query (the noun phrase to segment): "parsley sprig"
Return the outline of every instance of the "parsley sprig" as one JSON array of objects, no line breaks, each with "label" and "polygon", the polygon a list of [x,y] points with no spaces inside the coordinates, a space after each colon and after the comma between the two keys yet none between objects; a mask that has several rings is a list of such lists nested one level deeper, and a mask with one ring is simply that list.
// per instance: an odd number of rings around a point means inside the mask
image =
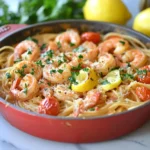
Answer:
[{"label": "parsley sprig", "polygon": [[45,65],[43,65],[41,60],[37,60],[39,61],[36,61],[36,64],[41,67],[43,68]]},{"label": "parsley sprig", "polygon": [[20,74],[21,77],[24,77],[25,75],[24,69],[28,67],[26,66],[28,65],[24,64],[21,69],[16,70],[16,73]]}]

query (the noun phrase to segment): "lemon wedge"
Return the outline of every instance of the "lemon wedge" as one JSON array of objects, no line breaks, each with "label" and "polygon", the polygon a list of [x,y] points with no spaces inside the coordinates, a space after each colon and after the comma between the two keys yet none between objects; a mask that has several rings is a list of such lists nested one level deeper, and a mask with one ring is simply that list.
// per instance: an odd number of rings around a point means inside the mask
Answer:
[{"label": "lemon wedge", "polygon": [[98,77],[96,73],[93,69],[89,68],[85,68],[81,70],[80,71],[78,75],[77,77],[76,75],[76,80],[77,84],[72,84],[71,88],[72,88],[73,91],[78,92],[84,92],[88,91],[92,89],[96,86],[97,86],[98,82]]},{"label": "lemon wedge", "polygon": [[122,80],[121,81],[120,71],[119,70],[115,70],[113,71],[112,71],[105,76],[103,81],[101,83],[102,89],[106,91],[112,90],[113,89],[117,87],[121,84]]}]

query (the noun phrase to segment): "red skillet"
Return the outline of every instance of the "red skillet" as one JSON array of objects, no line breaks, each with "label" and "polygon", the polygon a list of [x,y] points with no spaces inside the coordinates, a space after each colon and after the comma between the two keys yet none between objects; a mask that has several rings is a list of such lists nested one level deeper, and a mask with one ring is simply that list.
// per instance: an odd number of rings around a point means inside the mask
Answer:
[{"label": "red skillet", "polygon": [[[145,122],[149,120],[150,116],[150,102],[147,103],[137,108],[119,114],[99,117],[92,117],[87,119],[81,118],[76,118],[56,117],[45,115],[43,115],[27,111],[17,107],[11,104],[9,104],[4,100],[0,98],[0,111],[4,118],[14,126],[19,129],[30,134],[41,138],[63,142],[84,143],[91,142],[95,142],[113,139],[129,133],[133,131],[142,126]],[[27,37],[37,33],[54,32],[59,32],[67,28],[72,27],[78,28],[80,30],[84,31],[88,30],[95,31],[100,31],[106,33],[112,31],[118,31],[124,33],[129,34],[138,38],[146,43],[150,42],[150,38],[147,37],[130,29],[116,25],[106,23],[98,22],[92,22],[81,20],[66,20],[64,21],[57,21],[39,24],[28,26],[24,28],[9,34],[5,35],[5,37],[0,37],[0,47],[4,45],[14,44],[26,38]],[[7,25],[11,27],[11,31],[15,29],[15,30],[23,26],[19,25]],[[4,36],[4,33],[0,35]]]}]

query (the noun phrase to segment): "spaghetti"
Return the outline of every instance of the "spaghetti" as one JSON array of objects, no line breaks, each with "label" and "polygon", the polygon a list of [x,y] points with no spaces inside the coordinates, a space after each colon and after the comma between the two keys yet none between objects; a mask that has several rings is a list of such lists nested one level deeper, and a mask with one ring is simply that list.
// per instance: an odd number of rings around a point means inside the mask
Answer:
[{"label": "spaghetti", "polygon": [[81,34],[75,29],[69,29],[64,32],[57,34],[44,34],[38,35],[28,38],[14,46],[5,46],[0,49],[0,96],[6,100],[24,109],[35,112],[49,115],[60,116],[88,117],[93,116],[98,116],[114,114],[129,110],[139,106],[150,100],[150,52],[146,46],[146,45],[137,39],[128,35],[124,35],[117,33],[109,33],[103,36],[97,32],[86,32]]}]

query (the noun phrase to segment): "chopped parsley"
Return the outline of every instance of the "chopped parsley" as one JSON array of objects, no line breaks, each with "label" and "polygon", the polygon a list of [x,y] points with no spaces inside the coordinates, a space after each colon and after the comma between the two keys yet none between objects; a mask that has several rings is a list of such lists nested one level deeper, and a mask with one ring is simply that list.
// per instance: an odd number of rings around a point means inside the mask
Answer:
[{"label": "chopped parsley", "polygon": [[123,45],[125,45],[125,42],[123,41],[118,41]]},{"label": "chopped parsley", "polygon": [[73,84],[77,85],[78,83],[76,80],[76,78],[79,74],[79,72],[71,72],[71,77],[69,77],[69,82],[70,80],[71,84]]},{"label": "chopped parsley", "polygon": [[89,70],[89,68],[83,68],[83,71],[88,72]]},{"label": "chopped parsley", "polygon": [[43,57],[47,56],[48,58],[52,58],[54,53],[53,50],[49,50],[42,55]]},{"label": "chopped parsley", "polygon": [[5,74],[7,79],[11,78],[11,74],[7,72],[6,74]]},{"label": "chopped parsley", "polygon": [[48,60],[47,58],[45,62],[47,63],[45,64],[52,64],[53,62],[53,60],[50,60],[48,57]]},{"label": "chopped parsley", "polygon": [[82,68],[80,63],[77,67],[72,67],[72,70],[80,70]]},{"label": "chopped parsley", "polygon": [[64,62],[62,60],[58,60],[58,65],[60,65]]},{"label": "chopped parsley", "polygon": [[50,82],[46,83],[50,86],[51,86],[51,83]]},{"label": "chopped parsley", "polygon": [[75,44],[71,42],[70,45],[71,47],[75,46]]},{"label": "chopped parsley", "polygon": [[127,67],[126,65],[127,69],[129,67],[131,67],[131,66],[130,62],[127,62]]},{"label": "chopped parsley", "polygon": [[50,74],[56,73],[56,70],[52,69],[51,71],[50,69]]},{"label": "chopped parsley", "polygon": [[58,48],[61,48],[61,44],[59,40],[57,43]]},{"label": "chopped parsley", "polygon": [[20,58],[18,58],[13,62],[16,63],[22,61]]},{"label": "chopped parsley", "polygon": [[33,54],[32,53],[32,49],[30,48],[28,48],[27,53],[29,55]]},{"label": "chopped parsley", "polygon": [[31,37],[29,37],[25,39],[28,40],[35,42],[37,44],[38,44],[38,40],[35,39]]},{"label": "chopped parsley", "polygon": [[63,72],[63,70],[62,69],[58,69],[57,72],[59,72],[61,75]]},{"label": "chopped parsley", "polygon": [[36,64],[41,67],[43,68],[45,65],[43,65],[41,60],[37,60],[39,61],[36,61]]},{"label": "chopped parsley", "polygon": [[45,44],[41,44],[43,45],[39,48],[42,50],[44,50],[45,49],[47,45]]},{"label": "chopped parsley", "polygon": [[110,84],[110,82],[106,79],[107,80],[104,80],[100,83],[103,85]]},{"label": "chopped parsley", "polygon": [[76,48],[72,51],[75,52],[82,52],[86,49],[82,46],[80,46]]},{"label": "chopped parsley", "polygon": [[89,108],[90,111],[95,111],[95,108]]},{"label": "chopped parsley", "polygon": [[146,75],[148,71],[146,69],[142,70],[137,69],[136,72],[138,75]]},{"label": "chopped parsley", "polygon": [[78,57],[80,59],[84,58],[82,57],[84,56],[80,54]]},{"label": "chopped parsley", "polygon": [[22,69],[20,69],[16,70],[16,73],[20,74],[21,77],[24,77],[25,76],[24,69],[28,67],[27,66],[25,63],[22,67]]},{"label": "chopped parsley", "polygon": [[131,80],[129,79],[134,79],[134,76],[132,74],[126,73],[125,74],[121,74],[121,79],[124,80],[129,80],[127,79]]},{"label": "chopped parsley", "polygon": [[34,75],[35,71],[34,73],[34,68],[32,68],[30,73],[33,75]]},{"label": "chopped parsley", "polygon": [[25,87],[23,91],[23,93],[27,94],[28,90],[27,86],[28,88],[28,86],[25,82]]}]

